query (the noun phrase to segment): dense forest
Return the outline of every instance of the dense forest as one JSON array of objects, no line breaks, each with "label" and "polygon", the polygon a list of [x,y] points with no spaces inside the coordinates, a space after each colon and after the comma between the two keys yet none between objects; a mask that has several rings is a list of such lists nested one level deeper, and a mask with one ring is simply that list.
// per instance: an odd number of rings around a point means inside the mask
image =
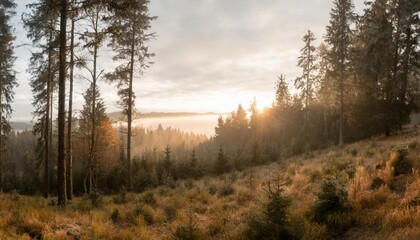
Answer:
[{"label": "dense forest", "polygon": [[[65,206],[74,194],[116,193],[123,190],[139,192],[180,179],[198,178],[211,174],[215,175],[275,161],[314,150],[347,143],[381,134],[389,136],[402,130],[410,120],[409,116],[419,108],[420,56],[420,3],[416,0],[384,0],[366,1],[363,14],[356,14],[351,0],[334,0],[323,41],[319,46],[315,46],[316,36],[309,29],[302,38],[301,51],[295,62],[301,69],[301,75],[294,80],[280,73],[276,79],[273,106],[258,111],[256,100],[252,101],[248,110],[241,105],[226,117],[219,117],[214,136],[209,138],[169,128],[150,130],[135,127],[131,124],[138,114],[134,104],[135,94],[132,87],[152,63],[153,55],[146,44],[155,38],[156,33],[149,31],[155,18],[148,13],[149,0],[87,1],[64,0],[58,1],[40,0],[28,5],[28,11],[21,16],[34,49],[30,61],[30,68],[35,124],[32,131],[14,132],[10,127],[9,122],[12,111],[10,104],[13,100],[13,89],[19,81],[14,74],[14,35],[9,21],[14,12],[15,5],[12,0],[1,0],[0,5],[0,107],[0,146],[0,190],[7,192],[16,191],[22,194],[58,195],[58,205]],[[126,126],[118,127],[110,120],[98,86],[98,81],[105,81],[116,86]],[[76,111],[72,106],[74,78],[81,76],[89,85],[83,96],[85,101],[83,108]],[[114,69],[102,69],[98,62],[100,48],[112,48],[113,60],[119,65]],[[299,94],[291,94],[290,80]],[[54,114],[53,107],[56,103],[59,111]]]}]

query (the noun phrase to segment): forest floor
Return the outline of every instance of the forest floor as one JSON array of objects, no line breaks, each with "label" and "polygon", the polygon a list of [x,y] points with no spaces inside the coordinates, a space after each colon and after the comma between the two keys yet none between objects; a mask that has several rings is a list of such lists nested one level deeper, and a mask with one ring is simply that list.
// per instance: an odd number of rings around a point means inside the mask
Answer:
[{"label": "forest floor", "polygon": [[[110,196],[77,197],[64,209],[53,205],[55,198],[45,199],[41,197],[22,196],[16,193],[0,195],[0,239],[203,239],[248,239],[247,230],[258,226],[250,226],[249,222],[254,213],[258,213],[266,197],[265,190],[269,182],[279,181],[283,183],[284,194],[291,198],[291,204],[288,208],[288,221],[300,239],[420,239],[420,130],[410,128],[407,132],[387,138],[379,137],[339,147],[334,147],[283,160],[267,165],[250,168],[243,171],[195,180],[178,181],[169,186],[163,186],[140,194],[126,193]],[[334,223],[317,223],[310,219],[311,206],[317,201],[317,193],[323,180],[330,174],[341,174],[345,182],[348,203],[351,207],[351,212],[336,219]],[[407,150],[403,158],[411,163],[410,170],[398,175],[392,166],[398,157],[395,152],[396,148]],[[340,226],[340,232],[330,226]]]}]

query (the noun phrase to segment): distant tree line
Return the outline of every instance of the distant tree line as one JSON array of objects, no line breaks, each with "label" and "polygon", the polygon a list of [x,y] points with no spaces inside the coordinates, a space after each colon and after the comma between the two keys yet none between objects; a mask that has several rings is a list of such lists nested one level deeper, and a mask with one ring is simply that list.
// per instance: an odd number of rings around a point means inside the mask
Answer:
[{"label": "distant tree line", "polygon": [[[139,192],[152,187],[168,183],[174,183],[174,180],[182,178],[195,178],[201,176],[206,172],[200,167],[202,163],[193,147],[208,140],[207,136],[183,132],[177,129],[168,128],[164,129],[160,126],[153,130],[140,127],[133,128],[133,167],[132,171],[133,177],[133,191]],[[89,127],[91,129],[90,116],[84,113],[78,118],[73,119],[74,126],[72,142],[73,146],[73,165],[74,183],[73,190],[75,194],[80,195],[97,193],[112,194],[127,189],[127,170],[125,135],[126,128],[117,128],[113,127],[107,116],[102,113],[97,115],[102,121],[98,121],[97,138],[97,147],[93,161],[89,163],[90,151],[90,142]],[[43,160],[38,158],[36,148],[38,144],[37,137],[30,131],[13,132],[8,135],[7,151],[3,152],[7,161],[4,162],[3,187],[5,192],[16,191],[21,194],[34,195],[43,193]],[[52,163],[49,172],[50,176],[49,183],[52,194],[57,194],[56,163]],[[57,141],[51,141],[52,149],[56,149]],[[51,152],[51,157],[54,158],[58,155],[56,150]],[[52,136],[58,135],[56,129]],[[55,128],[57,122],[52,122]]]}]

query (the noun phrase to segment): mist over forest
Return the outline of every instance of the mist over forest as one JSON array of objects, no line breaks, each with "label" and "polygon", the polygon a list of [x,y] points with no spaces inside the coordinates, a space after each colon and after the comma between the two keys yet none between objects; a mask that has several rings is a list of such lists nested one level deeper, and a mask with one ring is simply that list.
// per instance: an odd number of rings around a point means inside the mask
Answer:
[{"label": "mist over forest", "polygon": [[[202,1],[185,0],[167,5],[148,0],[100,0],[87,1],[65,0],[28,0],[24,10],[17,0],[0,0],[0,239],[321,239],[420,239],[420,133],[420,2],[416,0],[333,0],[328,3],[309,1],[304,4],[313,4],[313,17],[306,14],[307,6],[300,7],[286,1]],[[318,20],[328,8],[330,13],[321,34],[318,28]],[[286,46],[274,46],[268,40],[271,36],[285,39]],[[13,118],[14,112],[27,112],[31,104],[31,116]],[[305,28],[297,38],[291,27],[303,24]],[[216,19],[200,23],[187,18],[201,19],[208,14]],[[218,26],[221,32],[202,31],[205,26]],[[168,41],[176,42],[184,51],[167,47]],[[156,26],[166,25],[166,31],[158,33]],[[272,10],[287,6],[283,14]],[[289,45],[296,49],[292,56],[287,49]],[[255,55],[249,55],[249,49],[255,49]],[[178,19],[170,24],[168,18]]]}]

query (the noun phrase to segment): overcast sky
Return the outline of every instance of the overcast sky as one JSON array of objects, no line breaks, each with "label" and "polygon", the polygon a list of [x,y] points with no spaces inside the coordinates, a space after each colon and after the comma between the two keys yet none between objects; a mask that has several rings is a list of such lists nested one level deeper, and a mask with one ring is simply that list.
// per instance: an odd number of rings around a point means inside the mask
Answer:
[{"label": "overcast sky", "polygon": [[[274,98],[274,86],[277,74],[285,74],[291,86],[294,78],[301,72],[296,66],[299,50],[303,44],[301,40],[308,28],[315,33],[319,45],[325,32],[325,27],[328,23],[332,0],[155,0],[151,0],[150,14],[159,18],[153,22],[153,30],[157,35],[156,39],[149,43],[150,49],[157,55],[152,59],[155,63],[146,73],[135,80],[136,106],[141,112],[158,111],[171,111],[224,112],[233,110],[241,103],[247,108],[251,100],[256,97],[260,107],[270,105]],[[15,98],[13,120],[31,120],[32,104],[32,96],[29,84],[30,76],[26,73],[31,47],[20,47],[16,49],[17,62],[16,60],[17,79],[20,85],[15,91]],[[27,11],[25,5],[34,1],[28,0],[18,0],[18,13],[13,22],[17,36],[16,45],[30,42],[27,38],[20,19],[22,12]],[[109,112],[118,110],[116,103],[118,99],[115,87],[104,83],[99,85]],[[86,80],[76,79],[76,108],[80,109],[83,103],[82,93],[90,85]],[[111,52],[104,50],[100,54],[101,58],[100,67],[110,71],[112,66],[110,62]],[[355,0],[356,11],[360,12],[363,7],[363,0]]]}]

